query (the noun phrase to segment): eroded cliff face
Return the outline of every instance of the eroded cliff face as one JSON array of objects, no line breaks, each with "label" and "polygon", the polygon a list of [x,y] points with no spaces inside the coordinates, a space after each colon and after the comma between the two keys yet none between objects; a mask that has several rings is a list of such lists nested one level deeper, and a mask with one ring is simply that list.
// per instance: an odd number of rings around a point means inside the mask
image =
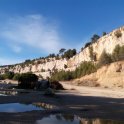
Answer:
[{"label": "eroded cliff face", "polygon": [[[45,78],[50,76],[50,71],[51,73],[54,69],[61,70],[71,70],[69,71],[75,70],[77,66],[78,66],[84,61],[91,61],[89,49],[89,46],[82,51],[74,56],[68,60],[64,59],[57,60],[53,59],[50,59],[47,63],[46,61],[41,63],[37,63],[37,61],[37,59],[34,64],[25,65],[23,68],[21,65],[15,65],[11,67],[5,66],[7,67],[0,67],[0,72],[3,73],[6,71],[12,71],[16,73],[20,73],[31,72],[35,73],[35,74],[43,76]],[[109,53],[111,54],[116,45],[120,44],[119,45],[121,46],[124,45],[124,27],[122,27],[102,37],[96,42],[91,45],[93,49],[93,52],[96,56],[96,60],[98,60],[100,56],[104,49],[107,53]],[[116,36],[117,32],[121,33],[121,36],[119,37]],[[67,65],[67,68],[65,68],[65,65]],[[42,59],[40,60],[38,60],[39,61],[43,61]]]},{"label": "eroded cliff face", "polygon": [[[41,76],[45,78],[50,77],[50,72],[54,71],[55,69],[60,70],[64,70],[64,68],[65,70],[64,65],[67,65],[67,60],[65,59],[55,60],[55,59],[53,60],[49,60],[49,62],[40,63],[38,64],[36,60],[34,63],[35,64],[30,64],[22,66],[20,63],[20,65],[16,65],[11,67],[12,66],[1,67],[0,70],[1,73],[5,73],[7,71],[11,71],[15,73],[21,73],[32,72],[39,76]],[[39,59],[38,61],[40,61]]]},{"label": "eroded cliff face", "polygon": [[[97,61],[104,50],[108,53],[111,54],[113,51],[115,47],[115,46],[119,44],[120,46],[124,45],[124,27],[122,27],[102,37],[96,42],[91,45],[93,49],[93,53],[95,53],[96,57],[96,59]],[[72,58],[67,62],[67,64],[69,68],[73,68],[77,66],[82,62],[85,61],[89,61],[91,60],[89,51],[89,47],[86,48],[78,54]],[[116,36],[117,33],[121,33],[121,36],[119,37]]]}]

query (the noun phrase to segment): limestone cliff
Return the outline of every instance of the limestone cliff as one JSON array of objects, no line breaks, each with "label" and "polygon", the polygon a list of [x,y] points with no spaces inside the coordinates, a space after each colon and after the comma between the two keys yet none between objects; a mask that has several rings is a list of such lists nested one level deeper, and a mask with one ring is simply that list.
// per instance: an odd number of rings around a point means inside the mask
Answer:
[{"label": "limestone cliff", "polygon": [[[54,60],[56,59],[52,60],[52,59],[48,61],[50,62],[46,62],[40,63],[38,65],[37,61],[37,60],[32,64],[30,64],[26,65],[26,64],[22,66],[22,64],[20,64],[12,66],[1,67],[0,70],[1,73],[5,73],[7,71],[11,71],[15,73],[21,73],[32,72],[39,76],[41,75],[42,77],[47,78],[45,77],[50,77],[50,72],[54,70],[55,69],[60,70],[64,69],[64,65],[66,64],[67,66],[67,61],[66,59]],[[43,60],[38,60],[38,61],[42,61]]]},{"label": "limestone cliff", "polygon": [[[76,67],[80,65],[81,62],[85,61],[89,61],[91,60],[89,51],[89,47],[86,47],[85,49],[68,60],[64,59],[62,59],[56,60],[55,58],[51,59],[49,59],[49,61],[41,59],[37,60],[35,60],[33,64],[24,65],[20,64],[11,66],[0,67],[0,73],[4,73],[6,71],[12,71],[16,73],[19,73],[32,72],[38,75],[42,75],[45,79],[48,76],[50,76],[50,72],[54,70],[54,69],[61,70],[75,70]],[[113,31],[110,33],[102,37],[96,42],[92,44],[91,45],[93,49],[93,53],[95,53],[96,57],[97,61],[98,60],[100,56],[104,49],[107,53],[112,53],[113,50],[117,44],[122,45],[124,45],[124,27],[122,27],[118,29]],[[120,36],[118,36],[117,33],[120,34],[122,35]],[[65,68],[65,65],[67,65],[67,68]],[[40,61],[39,63],[36,61]]]},{"label": "limestone cliff", "polygon": [[[104,49],[107,53],[109,53],[111,54],[112,53],[114,48],[115,48],[115,46],[119,44],[120,46],[124,45],[124,27],[120,27],[122,28],[117,29],[110,33],[102,37],[96,42],[91,45],[93,47],[93,51],[96,55],[96,59],[98,60],[100,56]],[[92,60],[90,58],[89,47],[86,48],[78,54],[72,58],[67,62],[68,67],[73,68],[77,66],[82,62],[84,61],[88,61]],[[120,33],[121,33],[121,36],[119,37],[115,34]]]}]

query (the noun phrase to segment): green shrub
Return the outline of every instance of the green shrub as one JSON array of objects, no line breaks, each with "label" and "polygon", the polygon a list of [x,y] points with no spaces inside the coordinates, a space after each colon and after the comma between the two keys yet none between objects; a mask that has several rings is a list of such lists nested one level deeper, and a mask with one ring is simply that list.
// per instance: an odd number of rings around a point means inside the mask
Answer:
[{"label": "green shrub", "polygon": [[69,80],[73,79],[72,72],[68,71],[66,71],[62,70],[62,71],[52,73],[51,78],[51,80]]},{"label": "green shrub", "polygon": [[115,61],[124,60],[124,44],[123,46],[117,45],[114,50],[112,54],[112,60]]},{"label": "green shrub", "polygon": [[100,36],[96,34],[95,33],[91,39],[91,43],[93,43],[97,42],[97,41],[100,37]]},{"label": "green shrub", "polygon": [[73,79],[78,78],[85,75],[90,74],[96,71],[97,70],[96,65],[91,62],[84,62],[78,67],[77,67],[75,71],[64,71],[64,70],[57,72],[52,73],[51,78],[53,80],[69,80]]},{"label": "green shrub", "polygon": [[95,64],[91,62],[84,62],[77,68],[76,69],[73,74],[74,74],[74,78],[78,78],[82,76],[84,76],[88,74],[90,74],[96,71],[97,69]]},{"label": "green shrub", "polygon": [[104,65],[108,64],[112,62],[111,55],[106,53],[107,52],[103,51],[99,59],[98,66],[99,67],[103,66]]},{"label": "green shrub", "polygon": [[65,52],[64,53],[62,56],[62,58],[67,58],[68,59],[74,56],[75,54],[76,56],[77,51],[76,53],[76,49],[71,49],[73,50],[70,49]]},{"label": "green shrub", "polygon": [[120,47],[121,49],[120,45],[116,45],[115,49],[113,50],[112,57],[113,62],[114,61],[118,61],[119,59]]},{"label": "green shrub", "polygon": [[6,73],[2,75],[4,79],[12,79],[14,76],[14,72],[6,72]]},{"label": "green shrub", "polygon": [[35,85],[36,86],[38,79],[38,78],[35,74],[29,73],[24,73],[20,75],[18,81],[19,82],[18,85],[19,88],[28,89],[34,89]]},{"label": "green shrub", "polygon": [[102,35],[103,36],[107,35],[107,33],[105,32],[103,32]]},{"label": "green shrub", "polygon": [[89,46],[89,51],[91,60],[93,60],[94,56],[93,55],[93,47],[91,46]]},{"label": "green shrub", "polygon": [[59,51],[59,55],[60,53],[61,55],[67,50],[65,48],[61,48]]},{"label": "green shrub", "polygon": [[19,80],[20,76],[20,75],[21,74],[17,73],[13,76],[13,80]]},{"label": "green shrub", "polygon": [[91,45],[92,43],[91,42],[87,42],[84,47],[83,49],[82,47],[82,50],[87,47]]},{"label": "green shrub", "polygon": [[2,75],[0,75],[0,80],[4,80],[4,76]]},{"label": "green shrub", "polygon": [[90,57],[92,61],[96,61],[96,55],[93,51],[93,47],[91,46],[89,46],[89,49]]},{"label": "green shrub", "polygon": [[57,60],[61,59],[60,58],[58,53],[55,58]]},{"label": "green shrub", "polygon": [[50,54],[45,58],[53,58],[57,56],[53,53],[51,54]]}]

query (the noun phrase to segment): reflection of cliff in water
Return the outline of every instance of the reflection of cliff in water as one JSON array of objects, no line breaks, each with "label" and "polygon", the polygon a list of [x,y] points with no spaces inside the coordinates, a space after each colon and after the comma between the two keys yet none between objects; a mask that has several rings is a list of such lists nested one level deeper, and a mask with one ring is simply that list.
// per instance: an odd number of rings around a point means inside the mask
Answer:
[{"label": "reflection of cliff in water", "polygon": [[9,95],[17,95],[19,93],[16,91],[0,91],[1,96],[2,95],[6,95],[4,96]]},{"label": "reflection of cliff in water", "polygon": [[[84,119],[79,117],[75,115],[67,114],[57,114],[56,117],[57,120],[66,120],[68,122],[74,122],[74,124],[119,124],[124,124],[124,122],[122,121],[111,120],[97,119]],[[79,120],[79,122],[77,123],[77,121],[75,120]]]},{"label": "reflection of cliff in water", "polygon": [[109,120],[95,119],[90,120],[86,119],[81,119],[80,122],[80,124],[124,124],[124,122],[121,121]]},{"label": "reflection of cliff in water", "polygon": [[36,102],[38,103],[33,103],[34,106],[39,107],[46,109],[52,109],[56,107],[53,105],[42,102]]}]

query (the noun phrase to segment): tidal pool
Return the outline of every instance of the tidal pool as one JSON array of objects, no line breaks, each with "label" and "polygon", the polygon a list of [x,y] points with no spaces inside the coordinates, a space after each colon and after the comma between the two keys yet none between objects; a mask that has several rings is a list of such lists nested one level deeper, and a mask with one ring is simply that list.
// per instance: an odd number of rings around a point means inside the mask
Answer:
[{"label": "tidal pool", "polygon": [[75,115],[63,114],[58,114],[56,115],[50,115],[49,117],[45,117],[40,120],[37,120],[35,124],[124,124],[124,121],[109,120],[105,120],[97,118],[98,119],[89,119],[81,118]]},{"label": "tidal pool", "polygon": [[44,108],[35,106],[36,105],[31,104],[27,104],[15,103],[9,103],[7,104],[0,104],[0,112],[7,112],[11,113],[16,112],[23,112],[37,110],[44,110]]}]

